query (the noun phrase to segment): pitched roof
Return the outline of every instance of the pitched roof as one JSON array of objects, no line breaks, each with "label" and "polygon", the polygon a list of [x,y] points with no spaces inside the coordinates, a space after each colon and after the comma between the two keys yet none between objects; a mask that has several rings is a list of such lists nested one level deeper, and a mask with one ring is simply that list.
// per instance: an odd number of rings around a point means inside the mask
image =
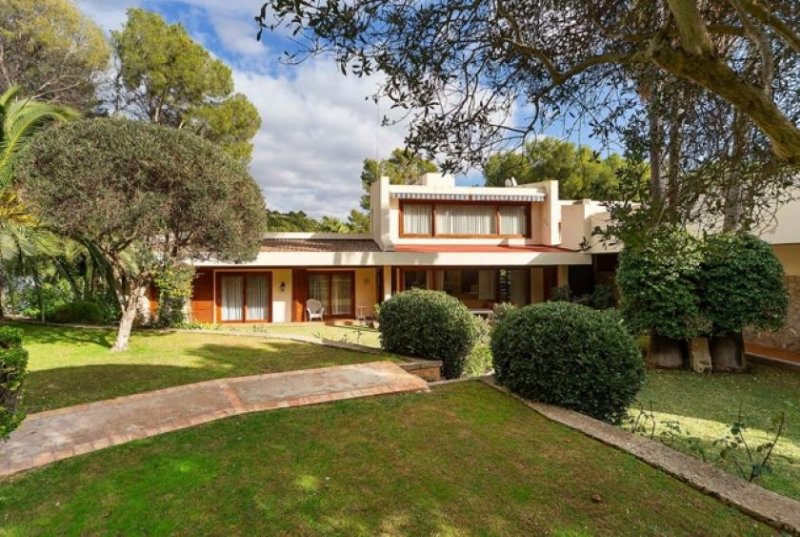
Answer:
[{"label": "pitched roof", "polygon": [[537,245],[520,245],[516,246],[506,245],[472,245],[468,244],[464,245],[444,244],[403,244],[401,245],[395,245],[395,252],[434,253],[454,252],[461,253],[528,253],[532,252],[539,253],[573,253],[576,251],[555,246]]},{"label": "pitched roof", "polygon": [[262,240],[261,252],[377,252],[381,250],[372,239],[315,239],[311,238],[295,239],[279,239],[270,238]]}]

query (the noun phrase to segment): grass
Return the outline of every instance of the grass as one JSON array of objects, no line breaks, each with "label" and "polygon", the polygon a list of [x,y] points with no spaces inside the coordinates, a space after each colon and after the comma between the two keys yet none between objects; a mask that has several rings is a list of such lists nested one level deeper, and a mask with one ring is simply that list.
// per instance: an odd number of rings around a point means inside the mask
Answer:
[{"label": "grass", "polygon": [[373,398],[235,417],[67,460],[0,482],[0,536],[66,535],[541,535],[566,536],[772,535],[776,532],[632,457],[543,418],[515,400],[478,382],[437,387],[431,393]]},{"label": "grass", "polygon": [[366,326],[354,325],[331,325],[316,322],[312,323],[271,325],[267,324],[238,325],[234,324],[216,324],[202,325],[206,330],[219,330],[265,334],[297,335],[314,337],[336,341],[363,345],[375,348],[381,348],[378,330]]},{"label": "grass", "polygon": [[[670,420],[677,420],[688,434],[697,438],[713,459],[717,457],[721,448],[713,446],[713,441],[723,435],[736,418],[741,404],[748,430],[745,435],[749,444],[754,445],[767,440],[772,418],[781,412],[785,412],[786,422],[784,435],[777,445],[772,461],[774,467],[772,472],[762,476],[757,483],[778,493],[800,500],[800,376],[797,372],[754,363],[749,373],[700,375],[691,372],[654,370],[648,372],[645,386],[638,396],[639,403],[647,409],[652,405],[657,422],[663,423]],[[684,439],[669,444],[687,453],[698,455]],[[716,461],[726,470],[739,475],[732,462]],[[665,429],[658,426],[656,434]],[[741,462],[747,460],[740,455]]]},{"label": "grass", "polygon": [[81,329],[18,323],[25,333],[24,344],[30,355],[29,368],[24,403],[27,410],[33,412],[217,378],[249,375],[365,362],[394,358],[388,355],[375,355],[317,345],[252,337],[145,331],[133,332],[129,351],[122,353],[108,352],[115,338],[115,331],[103,329]]}]

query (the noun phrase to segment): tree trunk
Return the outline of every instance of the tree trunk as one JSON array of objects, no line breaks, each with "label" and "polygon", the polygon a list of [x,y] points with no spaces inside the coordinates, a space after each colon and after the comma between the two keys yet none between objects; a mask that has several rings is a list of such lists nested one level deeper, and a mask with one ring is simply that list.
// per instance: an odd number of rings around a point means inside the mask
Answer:
[{"label": "tree trunk", "polygon": [[684,355],[681,341],[659,335],[651,331],[649,342],[646,364],[648,368],[669,369],[680,369],[684,367]]},{"label": "tree trunk", "polygon": [[727,372],[741,372],[745,371],[747,365],[742,332],[730,334],[713,336],[710,340],[710,350],[712,361],[714,371]]},{"label": "tree trunk", "polygon": [[135,320],[139,305],[140,300],[144,293],[146,288],[143,286],[138,286],[130,293],[126,301],[122,305],[122,314],[119,325],[117,337],[115,342],[111,349],[112,352],[122,352],[127,350],[131,332]]}]

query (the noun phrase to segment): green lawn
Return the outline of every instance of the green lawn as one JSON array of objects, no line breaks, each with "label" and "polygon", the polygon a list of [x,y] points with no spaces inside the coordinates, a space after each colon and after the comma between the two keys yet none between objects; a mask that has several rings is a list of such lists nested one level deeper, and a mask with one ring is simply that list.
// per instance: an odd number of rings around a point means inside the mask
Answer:
[{"label": "green lawn", "polygon": [[291,324],[263,324],[245,325],[227,324],[223,325],[217,324],[205,325],[206,330],[220,330],[250,333],[308,336],[340,342],[352,343],[376,348],[380,348],[379,330],[359,325],[331,325],[314,322],[315,323]]},{"label": "green lawn", "polygon": [[371,398],[236,417],[70,459],[0,482],[0,536],[64,535],[471,535],[638,536],[693,535],[697,536],[770,535],[776,532],[632,457],[547,420],[515,400],[478,382],[436,387],[432,393]]},{"label": "green lawn", "polygon": [[[769,428],[771,418],[782,411],[786,414],[785,432],[776,449],[773,461],[775,467],[772,473],[764,475],[758,482],[761,486],[800,500],[800,373],[789,370],[754,364],[751,372],[742,374],[722,374],[700,375],[683,371],[648,371],[646,385],[637,398],[647,409],[652,404],[658,422],[677,420],[689,434],[698,438],[712,456],[719,453],[719,449],[712,446],[713,441],[723,435],[737,416],[740,404],[750,430],[746,433],[746,440],[752,445],[763,442],[767,437],[764,431]],[[669,444],[692,454],[687,442],[680,441]],[[724,468],[738,475],[733,464],[720,463]]]},{"label": "green lawn", "polygon": [[29,373],[26,386],[25,407],[31,412],[212,379],[364,362],[393,358],[388,355],[374,355],[310,344],[261,338],[189,333],[163,333],[151,331],[135,332],[131,338],[130,350],[124,353],[110,353],[109,349],[114,340],[115,331],[103,329],[79,329],[18,323],[25,332],[24,346],[30,352]]}]

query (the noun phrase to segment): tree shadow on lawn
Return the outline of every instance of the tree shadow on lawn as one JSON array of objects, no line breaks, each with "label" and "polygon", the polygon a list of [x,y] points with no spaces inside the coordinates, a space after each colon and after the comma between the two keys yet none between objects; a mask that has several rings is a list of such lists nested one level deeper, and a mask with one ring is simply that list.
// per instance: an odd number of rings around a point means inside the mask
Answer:
[{"label": "tree shadow on lawn", "polygon": [[59,327],[47,325],[39,325],[32,323],[10,323],[11,326],[22,329],[24,333],[23,344],[37,344],[50,345],[64,343],[94,344],[107,348],[111,348],[112,344],[109,337],[116,334],[112,328],[85,328]]}]

